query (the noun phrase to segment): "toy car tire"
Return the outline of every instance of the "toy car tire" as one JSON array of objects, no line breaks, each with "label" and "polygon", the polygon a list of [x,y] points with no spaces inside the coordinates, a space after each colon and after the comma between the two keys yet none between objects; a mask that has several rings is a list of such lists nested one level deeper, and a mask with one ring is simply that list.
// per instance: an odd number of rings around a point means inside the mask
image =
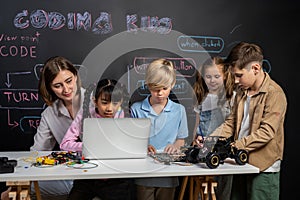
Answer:
[{"label": "toy car tire", "polygon": [[209,168],[213,169],[218,167],[220,163],[220,156],[217,154],[210,152],[209,152],[206,157],[206,164]]},{"label": "toy car tire", "polygon": [[186,155],[187,153],[186,158],[189,163],[197,163],[199,162],[198,157],[199,152],[199,148],[193,148],[186,152]]},{"label": "toy car tire", "polygon": [[248,161],[248,155],[247,151],[243,150],[237,150],[235,158],[235,162],[240,165],[245,165]]}]

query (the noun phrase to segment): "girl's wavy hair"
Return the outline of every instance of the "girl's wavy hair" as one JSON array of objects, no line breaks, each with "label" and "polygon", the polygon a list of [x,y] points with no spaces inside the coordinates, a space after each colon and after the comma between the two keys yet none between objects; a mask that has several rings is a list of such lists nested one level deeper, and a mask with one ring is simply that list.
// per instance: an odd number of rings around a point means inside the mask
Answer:
[{"label": "girl's wavy hair", "polygon": [[235,87],[234,77],[232,73],[230,71],[230,67],[229,65],[225,63],[223,59],[219,57],[209,57],[203,64],[200,71],[196,70],[196,79],[193,88],[195,95],[194,104],[199,105],[202,103],[209,92],[209,90],[202,76],[204,76],[204,71],[209,67],[214,65],[214,64],[223,66],[222,70],[224,78],[223,82],[224,84],[224,90],[223,92],[219,94],[219,100],[218,104],[221,105],[226,101],[230,101],[230,100],[234,93]]}]

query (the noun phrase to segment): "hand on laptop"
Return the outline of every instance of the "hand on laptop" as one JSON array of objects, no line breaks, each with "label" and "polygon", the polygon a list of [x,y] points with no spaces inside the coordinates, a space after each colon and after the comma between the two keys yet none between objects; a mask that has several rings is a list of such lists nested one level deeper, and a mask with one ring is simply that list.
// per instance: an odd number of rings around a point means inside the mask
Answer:
[{"label": "hand on laptop", "polygon": [[176,145],[172,144],[168,144],[164,150],[165,153],[172,154],[176,154],[180,153],[180,149],[177,148]]},{"label": "hand on laptop", "polygon": [[176,145],[172,144],[168,144],[164,150],[162,153],[162,151],[158,152],[157,151],[155,147],[151,145],[148,145],[148,153],[150,154],[163,153],[172,154],[176,154],[181,153],[180,149],[179,148],[178,149]]},{"label": "hand on laptop", "polygon": [[150,145],[148,145],[148,153],[152,154],[156,154],[156,150],[154,146]]}]

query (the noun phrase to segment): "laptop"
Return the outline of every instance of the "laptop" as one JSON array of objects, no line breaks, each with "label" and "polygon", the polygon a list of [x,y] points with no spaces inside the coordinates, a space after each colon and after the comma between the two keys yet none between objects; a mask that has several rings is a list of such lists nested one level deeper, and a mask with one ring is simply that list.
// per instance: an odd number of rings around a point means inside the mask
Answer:
[{"label": "laptop", "polygon": [[109,159],[128,159],[147,158],[147,150],[150,132],[151,123],[150,119],[144,118],[85,118],[83,122],[83,133],[82,140],[83,144],[82,151],[83,156],[87,159],[94,159],[98,160]]}]

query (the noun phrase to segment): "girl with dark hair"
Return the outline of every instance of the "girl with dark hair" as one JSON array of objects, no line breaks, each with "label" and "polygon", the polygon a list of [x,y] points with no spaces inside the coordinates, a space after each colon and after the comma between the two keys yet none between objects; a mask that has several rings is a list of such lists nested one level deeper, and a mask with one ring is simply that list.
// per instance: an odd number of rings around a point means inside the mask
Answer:
[{"label": "girl with dark hair", "polygon": [[[73,151],[82,152],[82,144],[81,139],[83,132],[82,133],[83,120],[88,117],[101,118],[124,118],[127,114],[128,100],[129,96],[125,86],[112,79],[100,79],[95,89],[95,84],[91,84],[86,91],[82,111],[81,109],[64,137],[60,146],[61,149],[67,151]],[[96,196],[106,200],[131,199],[131,179],[92,179],[90,180],[74,180],[74,183],[68,199],[73,200],[88,200],[92,199]],[[94,105],[90,103],[91,97]]]},{"label": "girl with dark hair", "polygon": [[[86,91],[85,94],[82,111],[81,109],[78,114],[66,133],[60,145],[61,150],[70,151],[82,151],[82,143],[79,139],[81,138],[82,133],[82,129],[83,119],[88,117],[103,118],[125,118],[125,113],[124,109],[128,103],[128,93],[126,89],[123,85],[119,83],[115,80],[109,79],[103,79],[98,82],[97,87],[95,84],[91,84]],[[94,105],[91,104],[91,94],[93,94],[92,98]]]}]

